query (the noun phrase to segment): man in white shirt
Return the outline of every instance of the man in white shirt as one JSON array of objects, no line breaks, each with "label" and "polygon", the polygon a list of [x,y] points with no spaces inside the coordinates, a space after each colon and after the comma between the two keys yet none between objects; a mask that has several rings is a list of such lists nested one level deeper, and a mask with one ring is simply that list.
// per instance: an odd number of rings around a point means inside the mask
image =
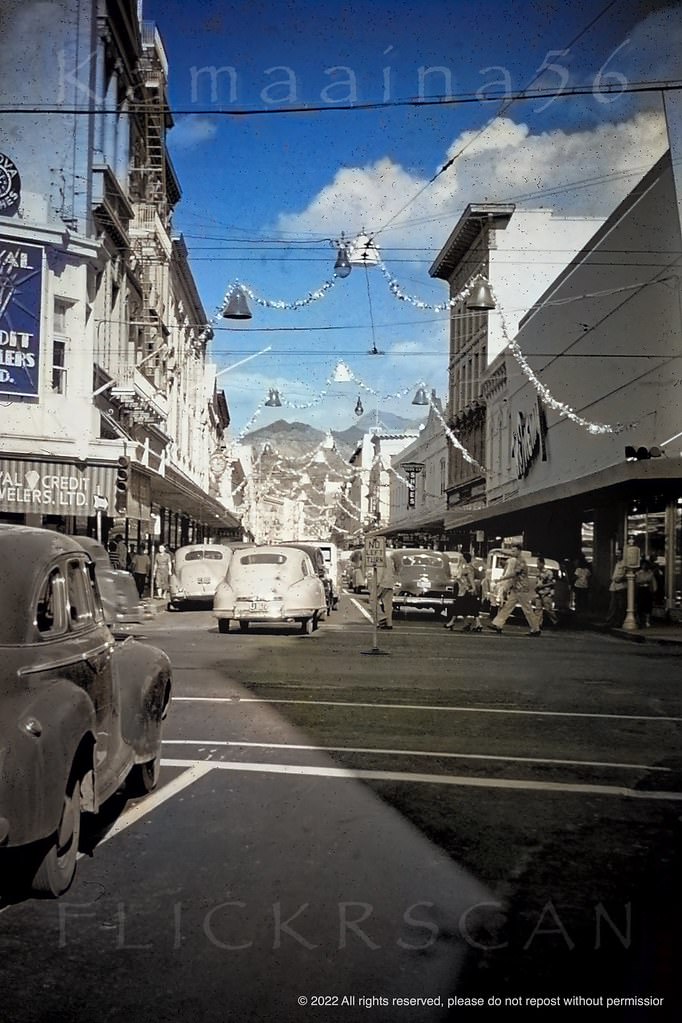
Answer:
[{"label": "man in white shirt", "polygon": [[520,545],[515,545],[511,549],[512,553],[505,566],[502,581],[505,598],[495,617],[487,627],[501,635],[505,623],[517,605],[521,606],[529,628],[529,636],[541,636],[540,623],[537,614],[532,604],[533,591],[530,584],[527,561],[522,557],[522,549]]},{"label": "man in white shirt", "polygon": [[[393,629],[393,595],[396,578],[395,564],[390,550],[386,550],[385,563],[384,567],[378,567],[376,575],[377,580],[376,601],[378,620],[378,627],[382,629]],[[371,607],[375,607],[374,578],[374,570],[370,569],[368,573],[368,579]]]}]

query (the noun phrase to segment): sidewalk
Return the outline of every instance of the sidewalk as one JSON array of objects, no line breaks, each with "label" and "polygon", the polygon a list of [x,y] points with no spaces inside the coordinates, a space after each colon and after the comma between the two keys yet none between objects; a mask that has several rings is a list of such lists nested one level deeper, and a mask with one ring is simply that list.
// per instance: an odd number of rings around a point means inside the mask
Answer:
[{"label": "sidewalk", "polygon": [[649,642],[661,645],[682,645],[682,623],[676,623],[659,620],[654,620],[651,627],[631,630],[604,626],[603,620],[592,619],[585,622],[583,627],[591,630],[608,634],[636,643],[642,643]]}]

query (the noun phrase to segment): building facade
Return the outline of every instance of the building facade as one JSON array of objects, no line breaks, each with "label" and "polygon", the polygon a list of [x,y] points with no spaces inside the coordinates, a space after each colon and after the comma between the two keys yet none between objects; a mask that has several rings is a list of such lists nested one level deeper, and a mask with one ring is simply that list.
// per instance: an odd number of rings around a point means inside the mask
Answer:
[{"label": "building facade", "polygon": [[658,604],[670,617],[682,615],[682,421],[680,413],[682,314],[679,297],[682,238],[673,169],[669,152],[651,169],[541,297],[522,323],[515,340],[541,387],[532,381],[509,349],[489,366],[483,384],[488,409],[487,462],[487,506],[479,511],[449,511],[445,525],[453,530],[484,529],[490,545],[506,535],[522,535],[526,547],[558,559],[586,556],[593,564],[594,606],[604,603],[614,562],[629,538],[655,563],[659,579]]},{"label": "building facade", "polygon": [[[601,221],[585,218],[557,218],[548,210],[517,210],[514,204],[485,203],[468,205],[430,269],[430,276],[447,281],[451,300],[459,295],[480,275],[490,282],[500,308],[506,309],[507,327],[513,337],[521,319],[556,275],[558,258],[564,266],[580,249]],[[482,381],[488,366],[506,346],[505,332],[499,318],[488,312],[467,309],[465,302],[459,302],[452,309],[450,320],[447,405],[448,425],[478,465],[467,461],[451,446],[448,467],[447,501],[449,508],[474,510],[484,507],[486,490],[485,451],[487,425],[485,397],[482,392]]]},{"label": "building facade", "polygon": [[[190,270],[184,239],[173,236],[172,215],[181,193],[165,144],[171,123],[166,94],[168,64],[156,26],[140,20],[134,0],[66,0],[58,6],[10,1],[4,4],[4,102],[16,112],[4,114],[0,128],[0,185],[0,293],[0,518],[77,532],[122,534],[132,544],[156,537],[175,547],[210,532],[236,530],[237,521],[209,491],[209,459],[224,428],[210,416],[215,394],[206,387],[206,347],[212,335]],[[30,76],[22,56],[32,52]]]}]

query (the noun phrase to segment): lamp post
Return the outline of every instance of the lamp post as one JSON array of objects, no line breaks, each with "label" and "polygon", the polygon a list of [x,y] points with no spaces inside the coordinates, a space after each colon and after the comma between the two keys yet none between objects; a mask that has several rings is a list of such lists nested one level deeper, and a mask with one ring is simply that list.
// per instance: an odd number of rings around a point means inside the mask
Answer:
[{"label": "lamp post", "polygon": [[637,628],[637,623],[635,615],[635,576],[640,564],[641,555],[639,547],[629,542],[626,546],[624,559],[625,563],[627,582],[627,600],[626,615],[622,627],[625,631],[635,631]]}]

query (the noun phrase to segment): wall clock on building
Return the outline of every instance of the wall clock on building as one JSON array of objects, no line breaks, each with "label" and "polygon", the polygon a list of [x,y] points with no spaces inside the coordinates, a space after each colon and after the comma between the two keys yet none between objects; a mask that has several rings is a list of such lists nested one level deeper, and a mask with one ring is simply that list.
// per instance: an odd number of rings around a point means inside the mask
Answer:
[{"label": "wall clock on building", "polygon": [[4,154],[0,153],[0,214],[9,215],[15,212],[18,207],[20,200],[21,183],[18,171],[11,159]]}]

